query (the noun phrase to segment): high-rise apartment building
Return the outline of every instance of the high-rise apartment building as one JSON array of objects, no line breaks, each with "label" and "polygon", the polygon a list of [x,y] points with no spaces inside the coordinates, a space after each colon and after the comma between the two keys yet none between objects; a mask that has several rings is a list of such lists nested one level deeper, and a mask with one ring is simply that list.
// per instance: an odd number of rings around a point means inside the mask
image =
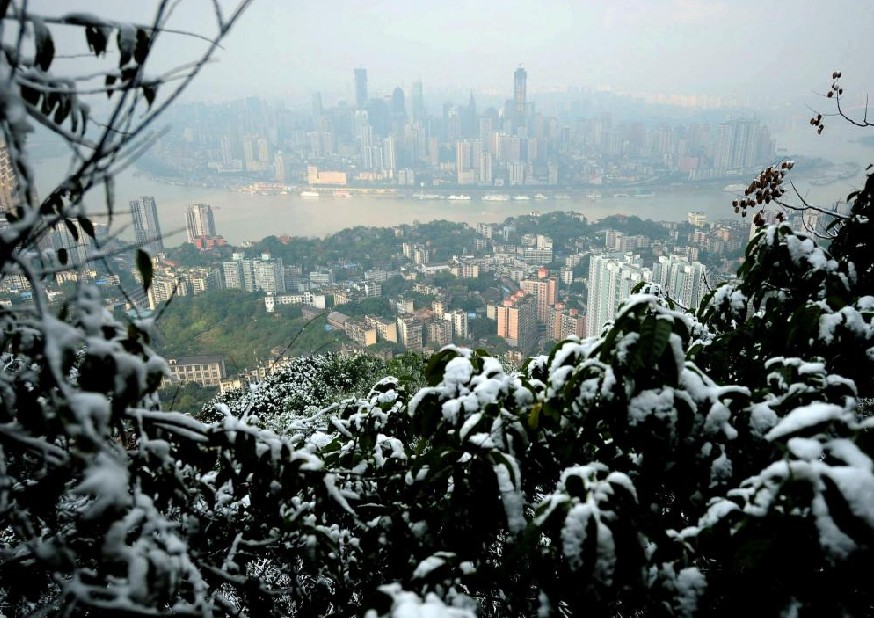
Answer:
[{"label": "high-rise apartment building", "polygon": [[524,352],[529,352],[533,350],[537,337],[536,312],[536,304],[534,298],[520,290],[510,297],[504,300],[501,306],[496,307],[497,327],[497,335],[505,339],[509,345],[520,349]]},{"label": "high-rise apartment building", "polygon": [[13,210],[18,204],[18,180],[5,142],[0,139],[0,212],[7,212]]},{"label": "high-rise apartment building", "polygon": [[[70,223],[77,231],[75,238],[66,225],[59,225],[49,231],[41,242],[57,251],[62,249],[68,253],[68,263],[74,266],[84,264],[90,255],[94,247],[94,242],[77,221]],[[103,237],[107,232],[105,226],[101,226]],[[101,229],[95,226],[95,232]]]},{"label": "high-rise apartment building", "polygon": [[669,298],[692,311],[696,311],[705,293],[705,266],[699,262],[694,261],[690,262],[687,257],[679,256],[659,256],[658,261],[653,266],[653,282],[660,284]]},{"label": "high-rise apartment building", "polygon": [[354,71],[355,86],[356,104],[359,109],[365,109],[368,101],[368,85],[367,72],[365,68],[355,68]]},{"label": "high-rise apartment building", "polygon": [[557,341],[561,341],[571,336],[583,338],[585,335],[585,316],[581,314],[578,310],[565,307],[563,303],[558,303],[554,306],[549,308],[549,312],[547,322],[547,335]]},{"label": "high-rise apartment building", "polygon": [[445,315],[451,317],[453,336],[458,339],[466,339],[468,336],[468,322],[467,313],[462,310],[456,310]]},{"label": "high-rise apartment building", "polygon": [[262,254],[261,258],[250,260],[248,266],[252,271],[253,291],[262,291],[270,293],[282,293],[286,292],[283,263],[282,258],[271,258],[269,254]]},{"label": "high-rise apartment building", "polygon": [[513,110],[513,125],[515,131],[527,125],[527,71],[523,68],[519,66],[514,73],[514,87]]},{"label": "high-rise apartment building", "polygon": [[158,218],[156,200],[149,195],[130,201],[130,205],[136,244],[153,256],[164,251],[164,247]]},{"label": "high-rise apartment building", "polygon": [[407,349],[421,351],[423,348],[423,323],[418,318],[411,316],[398,316],[396,321],[398,337],[398,341]]},{"label": "high-rise apartment building", "polygon": [[771,139],[767,126],[755,119],[737,119],[724,123],[718,127],[713,163],[713,167],[722,172],[730,170],[740,171],[754,168],[770,161],[774,154],[774,143]]},{"label": "high-rise apartment building", "polygon": [[321,93],[317,92],[312,95],[312,109],[314,129],[317,131],[322,131],[322,119],[324,111]]},{"label": "high-rise apartment building", "polygon": [[390,177],[394,178],[394,174],[397,170],[397,142],[393,135],[383,139],[382,158],[382,166],[384,171],[388,173]]},{"label": "high-rise apartment building", "polygon": [[435,319],[427,322],[423,328],[424,343],[433,349],[438,349],[451,343],[452,337],[452,326],[451,322],[440,319]]},{"label": "high-rise apartment building", "polygon": [[217,237],[217,235],[213,212],[209,204],[200,203],[188,205],[186,212],[187,236],[189,243],[194,243],[196,239]]},{"label": "high-rise apartment building", "polygon": [[243,289],[249,292],[261,291],[271,293],[284,293],[286,289],[283,262],[278,258],[273,258],[268,254],[262,254],[258,259],[247,259],[243,253],[234,253],[231,261],[222,262],[222,270],[225,288],[230,289]]},{"label": "high-rise apartment building", "polygon": [[475,184],[479,179],[480,168],[482,161],[483,146],[481,140],[476,139],[474,140],[459,140],[456,144],[456,160],[457,184]]},{"label": "high-rise apartment building", "polygon": [[652,270],[643,267],[639,257],[628,254],[611,253],[613,254],[593,255],[590,262],[588,282],[588,294],[586,324],[586,337],[598,336],[604,325],[615,318],[616,310],[621,302],[629,298],[631,291],[640,281],[652,281]]},{"label": "high-rise apartment building", "polygon": [[538,272],[538,279],[524,280],[521,283],[521,288],[525,293],[534,297],[536,305],[536,310],[537,320],[542,323],[546,323],[549,307],[555,305],[557,300],[557,281],[555,277],[547,277],[545,271],[542,275]]},{"label": "high-rise apartment building", "polygon": [[494,180],[493,167],[493,162],[492,153],[484,151],[480,154],[479,177],[479,183],[485,185],[492,185]]}]

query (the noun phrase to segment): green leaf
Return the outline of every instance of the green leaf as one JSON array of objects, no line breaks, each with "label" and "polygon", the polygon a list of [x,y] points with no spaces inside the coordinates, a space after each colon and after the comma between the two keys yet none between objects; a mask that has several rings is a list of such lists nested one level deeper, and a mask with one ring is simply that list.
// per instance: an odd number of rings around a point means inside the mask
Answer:
[{"label": "green leaf", "polygon": [[45,115],[50,115],[59,103],[60,99],[60,95],[55,92],[48,92],[42,99],[41,108],[41,112]]},{"label": "green leaf", "polygon": [[80,135],[84,136],[86,132],[88,119],[89,117],[89,113],[87,107],[79,105],[81,106],[77,106],[81,116],[81,125]]},{"label": "green leaf", "polygon": [[85,32],[86,40],[90,51],[92,51],[96,57],[106,53],[108,37],[108,29],[91,25],[90,25],[86,27]]},{"label": "green leaf", "polygon": [[153,83],[148,84],[144,84],[142,87],[142,91],[143,95],[146,100],[149,107],[152,105],[156,97],[157,91],[157,85]]},{"label": "green leaf", "polygon": [[111,226],[113,221],[114,201],[114,197],[115,193],[114,188],[114,178],[110,176],[104,180],[105,197],[107,206],[107,226]]},{"label": "green leaf", "polygon": [[93,239],[95,239],[95,233],[92,221],[84,217],[78,216],[77,220],[82,229],[87,235]]},{"label": "green leaf", "polygon": [[147,293],[151,285],[153,276],[153,267],[151,259],[148,253],[142,249],[138,248],[136,252],[136,266],[142,278],[142,284],[144,293]]},{"label": "green leaf", "polygon": [[21,96],[28,104],[32,105],[36,105],[39,101],[42,95],[41,92],[33,88],[26,86],[22,86],[20,89]]},{"label": "green leaf", "polygon": [[79,239],[79,232],[78,227],[74,224],[72,220],[65,217],[64,222],[68,230],[75,240],[78,241]]},{"label": "green leaf", "polygon": [[449,361],[457,356],[456,352],[450,349],[439,352],[431,356],[424,372],[428,386],[436,386],[442,381],[445,368]]},{"label": "green leaf", "polygon": [[135,33],[131,32],[134,29],[128,24],[121,24],[117,30],[116,41],[119,51],[119,68],[124,67],[128,64],[132,57],[136,40]]},{"label": "green leaf", "polygon": [[528,415],[527,421],[529,429],[534,430],[538,429],[539,423],[540,414],[542,407],[542,403],[538,402],[531,410]]},{"label": "green leaf", "polygon": [[137,29],[136,34],[136,42],[133,55],[136,63],[142,65],[146,59],[150,50],[151,38],[150,34],[142,29]]},{"label": "green leaf", "polygon": [[62,198],[56,194],[52,194],[44,200],[40,207],[40,213],[44,215],[50,215],[56,213],[60,213],[63,208]]},{"label": "green leaf", "polygon": [[64,95],[60,99],[59,103],[55,111],[53,119],[56,125],[61,125],[70,114],[71,106],[70,100],[68,96]]},{"label": "green leaf", "polygon": [[112,74],[107,74],[105,78],[105,84],[106,94],[108,98],[111,97],[114,91],[113,86],[116,81],[117,77]]},{"label": "green leaf", "polygon": [[40,19],[33,19],[33,23],[35,42],[35,63],[45,72],[47,72],[54,58],[55,52],[55,48],[53,40],[49,31],[45,24]]},{"label": "green leaf", "polygon": [[670,321],[657,319],[656,322],[653,334],[652,343],[652,360],[658,359],[661,356],[667,345],[673,329]]},{"label": "green leaf", "polygon": [[122,81],[129,84],[136,78],[138,70],[135,66],[130,66],[125,68],[120,71],[120,77]]}]

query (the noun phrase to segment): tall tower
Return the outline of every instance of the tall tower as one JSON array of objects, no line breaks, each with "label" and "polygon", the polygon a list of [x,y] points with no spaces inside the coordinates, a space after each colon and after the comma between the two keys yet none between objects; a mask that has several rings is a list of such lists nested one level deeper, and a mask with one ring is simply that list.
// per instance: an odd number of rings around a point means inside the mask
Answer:
[{"label": "tall tower", "polygon": [[368,99],[368,87],[367,72],[365,68],[355,68],[354,71],[355,84],[356,104],[359,109],[365,109]]},{"label": "tall tower", "polygon": [[322,125],[323,107],[321,94],[317,92],[312,95],[312,109],[314,129],[317,131],[322,131]]},{"label": "tall tower", "polygon": [[135,235],[136,243],[153,256],[164,251],[164,247],[158,219],[156,203],[154,197],[145,196],[141,198],[130,201],[130,205]]},{"label": "tall tower", "polygon": [[391,111],[393,118],[406,118],[405,97],[403,89],[399,87],[394,89],[392,96]]},{"label": "tall tower", "polygon": [[424,120],[425,114],[425,110],[423,96],[423,87],[421,79],[413,82],[412,89],[412,116],[413,122]]},{"label": "tall tower", "polygon": [[210,204],[199,203],[188,206],[186,212],[187,234],[189,243],[193,243],[197,238],[209,238],[217,236],[213,213]]},{"label": "tall tower", "polygon": [[514,92],[513,123],[514,129],[525,126],[527,122],[527,71],[523,68],[519,66],[514,73]]}]

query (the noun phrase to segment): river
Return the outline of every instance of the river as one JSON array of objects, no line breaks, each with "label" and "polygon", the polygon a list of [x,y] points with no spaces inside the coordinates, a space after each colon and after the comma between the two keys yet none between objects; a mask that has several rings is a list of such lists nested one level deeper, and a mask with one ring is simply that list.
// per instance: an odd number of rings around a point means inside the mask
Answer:
[{"label": "river", "polygon": [[[473,224],[481,222],[498,223],[509,217],[531,212],[572,211],[581,213],[591,220],[614,214],[634,215],[647,219],[681,221],[692,211],[703,211],[711,221],[735,216],[730,205],[732,196],[722,190],[727,182],[709,186],[653,186],[653,197],[613,197],[624,189],[601,188],[602,198],[594,200],[583,197],[566,200],[547,199],[513,200],[504,202],[479,200],[463,201],[401,199],[362,195],[336,197],[323,190],[320,198],[303,198],[296,194],[278,195],[250,194],[221,189],[163,184],[129,169],[120,174],[116,182],[116,217],[121,226],[130,222],[128,200],[146,195],[155,196],[161,226],[167,247],[185,243],[185,208],[190,203],[202,202],[212,205],[218,233],[235,245],[273,235],[322,236],[353,226],[389,226],[442,219]],[[788,152],[826,158],[836,161],[856,161],[864,167],[874,160],[874,150],[853,142],[861,133],[829,129],[821,136],[805,130],[775,136],[778,148],[786,148]],[[861,185],[861,172],[855,178],[822,186],[812,186],[801,177],[793,176],[808,200],[827,206]],[[66,160],[49,158],[34,163],[40,192],[43,196],[66,172]],[[90,196],[87,204],[91,213],[104,212],[101,191]],[[536,194],[537,187],[506,191],[511,194]],[[121,233],[122,238],[132,238],[130,228]],[[745,183],[752,179],[744,178],[737,181]]]}]

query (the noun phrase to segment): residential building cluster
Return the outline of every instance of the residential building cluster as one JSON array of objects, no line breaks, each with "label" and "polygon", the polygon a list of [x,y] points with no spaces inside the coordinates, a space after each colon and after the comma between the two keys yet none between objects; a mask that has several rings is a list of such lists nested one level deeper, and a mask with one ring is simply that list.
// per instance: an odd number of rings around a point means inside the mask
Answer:
[{"label": "residential building cluster", "polygon": [[243,174],[254,180],[318,187],[367,186],[430,187],[591,187],[674,181],[699,181],[738,177],[772,162],[775,150],[768,127],[756,118],[734,115],[712,123],[620,121],[607,111],[588,112],[580,100],[540,108],[529,92],[527,69],[516,67],[503,100],[491,93],[482,96],[483,106],[471,90],[464,101],[436,101],[427,98],[422,80],[413,81],[410,95],[400,86],[385,92],[373,92],[364,67],[352,71],[355,98],[327,104],[321,93],[314,93],[309,113],[269,104],[255,97],[231,103],[178,109],[176,119],[184,128],[180,134],[167,137],[151,155],[160,159],[163,168],[178,169],[185,177],[211,183]]},{"label": "residential building cluster", "polygon": [[[406,237],[401,226],[396,229],[397,249],[391,261],[359,268],[340,257],[331,262],[286,263],[281,257],[243,247],[209,253],[223,244],[209,204],[195,203],[186,208],[187,241],[208,255],[227,256],[195,265],[176,263],[165,256],[157,200],[147,195],[129,202],[136,243],[152,255],[151,283],[146,294],[135,293],[126,301],[155,310],[174,296],[196,295],[214,289],[237,289],[263,295],[265,313],[280,314],[283,306],[298,305],[310,314],[326,313],[328,326],[346,336],[353,347],[362,348],[385,342],[390,350],[436,350],[449,343],[476,344],[475,339],[490,335],[501,338],[514,356],[538,352],[547,341],[598,334],[606,322],[614,318],[617,307],[639,282],[658,283],[668,298],[693,310],[706,292],[708,283],[700,257],[707,256],[711,263],[726,255],[731,261],[749,237],[749,226],[736,220],[709,223],[702,213],[692,212],[685,223],[661,222],[657,234],[632,233],[612,228],[557,246],[550,234],[518,231],[518,220],[500,224],[479,224],[467,231],[476,241],[465,241],[471,252],[449,257],[433,242],[416,235]],[[95,247],[111,242],[106,229],[95,225],[96,244],[79,222],[74,227],[60,226],[45,237],[46,246],[65,251],[74,269],[57,274],[58,283],[89,279],[108,285],[120,285],[119,275],[105,275],[93,264]],[[448,277],[485,283],[499,300],[476,300],[469,310],[460,309],[443,283]],[[178,360],[172,370],[173,380],[213,384],[228,377],[211,362]],[[359,315],[357,307],[344,314],[344,307],[370,299],[387,299],[392,313]],[[3,293],[25,295],[28,289],[25,277],[5,276]],[[408,293],[389,295],[385,286],[399,276],[408,281]],[[128,261],[129,274],[141,278],[142,272]],[[514,103],[515,119],[522,118]]]}]

